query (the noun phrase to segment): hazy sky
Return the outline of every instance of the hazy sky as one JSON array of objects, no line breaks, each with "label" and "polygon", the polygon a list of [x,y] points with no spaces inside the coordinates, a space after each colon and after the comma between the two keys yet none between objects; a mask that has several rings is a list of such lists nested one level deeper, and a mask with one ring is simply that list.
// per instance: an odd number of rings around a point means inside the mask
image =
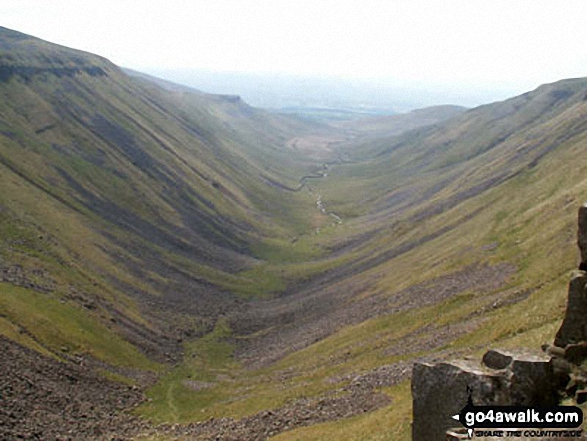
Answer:
[{"label": "hazy sky", "polygon": [[50,41],[100,54],[119,65],[139,69],[162,68],[203,68],[226,71],[280,72],[358,77],[379,77],[429,83],[518,88],[523,91],[543,83],[570,77],[587,76],[587,2],[570,0],[407,0],[403,1],[341,0],[194,0],[190,1],[128,0],[81,1],[77,0],[1,0],[0,5],[0,24]]}]

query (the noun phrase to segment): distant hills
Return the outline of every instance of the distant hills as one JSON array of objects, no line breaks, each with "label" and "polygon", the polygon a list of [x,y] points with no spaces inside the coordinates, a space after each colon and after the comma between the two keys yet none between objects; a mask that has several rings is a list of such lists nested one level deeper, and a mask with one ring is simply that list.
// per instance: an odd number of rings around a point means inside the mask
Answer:
[{"label": "distant hills", "polygon": [[373,133],[373,135],[380,138],[394,136],[419,127],[435,124],[458,115],[468,109],[461,106],[444,105],[442,106],[435,106],[414,110],[410,112],[396,115],[365,118],[355,118],[341,125],[348,130],[356,130],[361,133]]},{"label": "distant hills", "polygon": [[509,96],[509,92],[497,89],[482,91],[471,87],[445,84],[430,85],[411,81],[383,78],[361,78],[309,75],[297,75],[281,73],[223,72],[192,69],[153,69],[147,71],[152,75],[209,92],[221,94],[238,94],[254,107],[290,110],[294,108],[303,113],[312,109],[326,109],[352,112],[369,115],[386,115],[406,112],[428,106],[454,104],[470,107]]},{"label": "distant hills", "polygon": [[372,118],[295,115],[256,109],[237,94],[215,95],[118,67],[99,56],[62,47],[0,27],[0,343],[7,356],[0,359],[6,393],[0,408],[0,437],[65,436],[73,426],[79,439],[94,439],[107,434],[146,435],[170,439],[214,439],[220,435],[241,439],[410,439],[409,375],[412,363],[474,352],[497,343],[502,347],[535,346],[553,335],[562,320],[568,271],[576,266],[577,256],[567,253],[575,239],[576,207],[587,198],[587,181],[584,162],[587,146],[587,79],[563,80],[507,100],[470,109],[449,105]]}]

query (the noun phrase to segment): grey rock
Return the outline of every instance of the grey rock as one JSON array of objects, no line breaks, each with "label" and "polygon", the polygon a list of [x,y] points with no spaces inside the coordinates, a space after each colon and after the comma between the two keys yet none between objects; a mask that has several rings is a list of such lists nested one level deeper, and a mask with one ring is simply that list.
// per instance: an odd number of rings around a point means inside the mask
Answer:
[{"label": "grey rock", "polygon": [[503,351],[495,350],[488,350],[484,355],[482,361],[485,366],[491,369],[495,369],[499,370],[504,369],[510,365],[512,361],[512,357],[508,354]]},{"label": "grey rock", "polygon": [[[569,284],[567,304],[564,320],[555,338],[554,345],[563,348],[570,344],[575,344],[587,341],[587,292],[586,288],[587,282],[587,247],[587,204],[583,204],[578,211],[578,237],[577,241],[581,255],[581,263],[578,270],[574,273]],[[580,355],[573,349],[573,357]]]},{"label": "grey rock", "polygon": [[577,365],[581,364],[587,357],[587,342],[582,342],[575,344],[568,344],[564,349],[564,358],[570,362]]},{"label": "grey rock", "polygon": [[551,361],[551,357],[540,351],[517,350],[509,352],[513,360],[509,369],[510,372],[508,388],[510,393],[510,398],[511,404],[522,405],[554,405],[556,402],[556,391],[554,384],[553,365]]},{"label": "grey rock", "polygon": [[571,365],[566,359],[557,356],[552,358],[552,362],[554,385],[557,389],[564,389],[570,380],[570,375],[573,370]]},{"label": "grey rock", "polygon": [[455,441],[468,440],[469,438],[468,434],[465,429],[461,428],[454,428],[456,429],[451,429],[447,431],[445,437],[446,441]]},{"label": "grey rock", "polygon": [[584,389],[576,391],[575,396],[575,400],[577,403],[578,404],[582,404],[586,402],[587,402],[587,390]]},{"label": "grey rock", "polygon": [[542,350],[549,355],[553,357],[559,357],[564,358],[565,352],[564,348],[561,348],[557,346],[549,344],[546,344],[542,345]]},{"label": "grey rock", "polygon": [[587,281],[587,273],[583,271],[575,271],[569,284],[567,304],[565,316],[562,325],[556,335],[554,343],[556,346],[564,348],[569,344],[575,344],[587,340],[587,293],[586,289]]},{"label": "grey rock", "polygon": [[472,389],[472,399],[475,404],[506,404],[506,397],[501,392],[502,373],[488,369],[480,363],[466,360],[458,360],[436,364],[420,363],[414,365],[412,375],[413,416],[412,433],[412,441],[423,441],[444,440],[446,431],[456,425],[452,416],[458,413],[467,404],[468,398],[467,386]]},{"label": "grey rock", "polygon": [[578,244],[581,254],[581,267],[587,266],[587,202],[580,207],[578,214]]},{"label": "grey rock", "polygon": [[[474,405],[552,405],[556,403],[556,392],[553,386],[553,367],[549,356],[540,351],[516,350],[494,350],[484,354],[483,363],[470,360],[459,360],[434,364],[423,363],[414,365],[412,377],[413,414],[412,437],[413,441],[425,441],[444,440],[448,430],[456,425],[452,416],[458,413],[467,403],[469,398],[468,391],[471,390],[471,399]],[[487,364],[498,367],[490,368]]]}]

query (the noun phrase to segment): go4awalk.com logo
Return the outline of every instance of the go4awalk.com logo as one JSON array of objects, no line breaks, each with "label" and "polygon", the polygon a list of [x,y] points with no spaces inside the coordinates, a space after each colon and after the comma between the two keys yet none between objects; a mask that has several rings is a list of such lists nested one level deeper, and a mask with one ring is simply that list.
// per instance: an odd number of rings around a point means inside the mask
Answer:
[{"label": "go4awalk.com logo", "polygon": [[567,438],[580,437],[582,432],[579,428],[583,421],[583,413],[581,409],[575,406],[530,407],[526,406],[476,406],[470,402],[457,414],[452,417],[461,423],[467,430],[469,437],[475,436],[509,438],[522,437],[555,438]]}]

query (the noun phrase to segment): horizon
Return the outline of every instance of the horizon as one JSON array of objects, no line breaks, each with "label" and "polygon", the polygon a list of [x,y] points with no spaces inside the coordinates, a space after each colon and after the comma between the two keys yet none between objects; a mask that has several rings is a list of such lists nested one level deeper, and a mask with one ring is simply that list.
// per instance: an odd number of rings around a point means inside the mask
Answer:
[{"label": "horizon", "polygon": [[[557,80],[586,76],[587,53],[577,53],[575,42],[587,37],[587,31],[582,22],[582,2],[572,1],[554,5],[546,1],[464,1],[371,2],[369,9],[358,1],[336,2],[326,0],[318,3],[305,0],[294,4],[276,4],[268,0],[254,0],[245,5],[234,0],[176,2],[172,8],[159,1],[146,4],[131,0],[121,5],[112,1],[75,3],[70,0],[57,0],[49,5],[35,0],[6,0],[0,7],[3,26],[55,43],[101,55],[120,66],[151,74],[166,72],[209,72],[218,76],[301,78],[322,79],[381,87],[402,88],[424,95],[423,104],[457,104],[469,107],[513,96]],[[447,97],[448,101],[440,101],[433,96]],[[174,81],[173,76],[161,76]]]}]

